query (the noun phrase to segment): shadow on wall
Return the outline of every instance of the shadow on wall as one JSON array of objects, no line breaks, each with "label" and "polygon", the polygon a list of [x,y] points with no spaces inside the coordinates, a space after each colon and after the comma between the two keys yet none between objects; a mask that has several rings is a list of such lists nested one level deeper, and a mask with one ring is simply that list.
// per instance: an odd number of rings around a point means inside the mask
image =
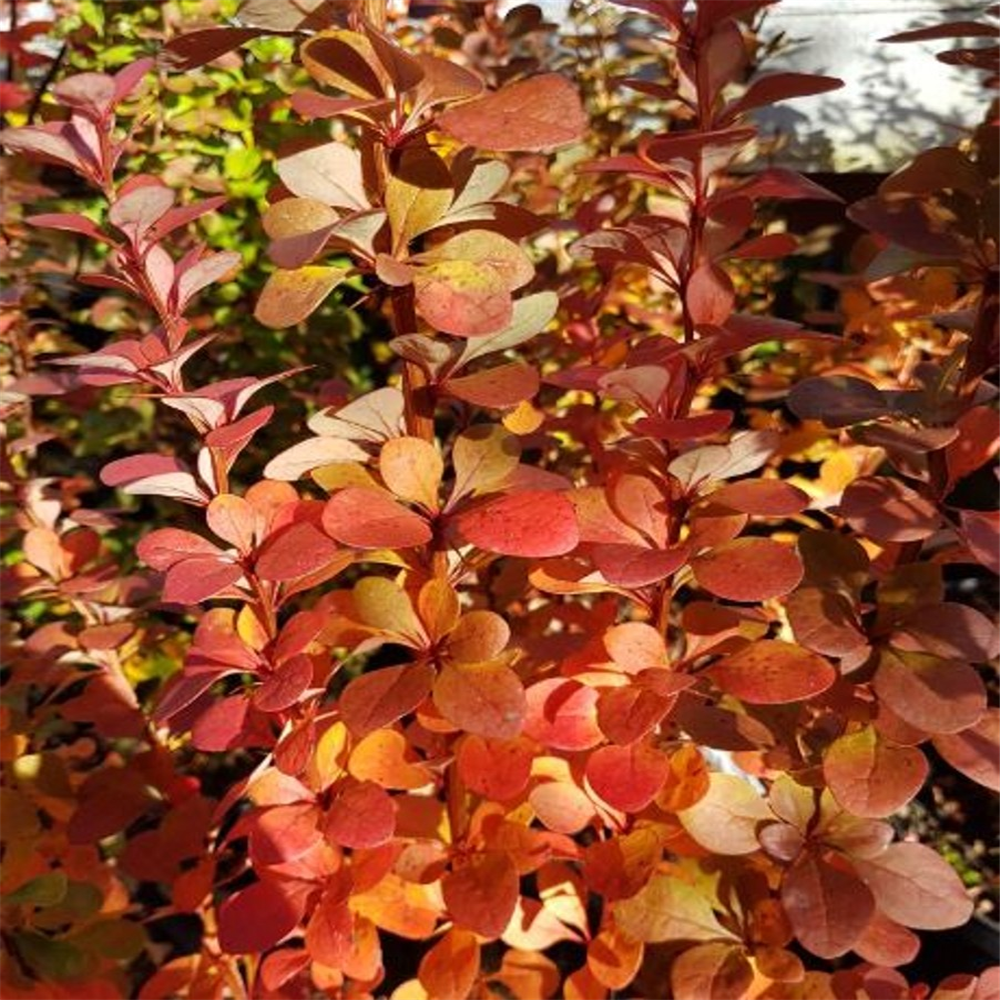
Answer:
[{"label": "shadow on wall", "polygon": [[963,44],[958,40],[899,44],[881,43],[878,39],[912,28],[946,21],[971,19],[980,15],[984,5],[932,0],[841,0],[833,6],[823,0],[783,0],[764,21],[764,37],[783,35],[782,49],[767,61],[767,71],[787,70],[828,73],[845,79],[844,89],[764,110],[757,116],[763,133],[782,138],[779,150],[771,159],[777,164],[805,171],[837,171],[890,172],[921,149],[951,143],[982,120],[988,97],[979,83],[980,74],[948,66],[935,59],[935,53]]}]

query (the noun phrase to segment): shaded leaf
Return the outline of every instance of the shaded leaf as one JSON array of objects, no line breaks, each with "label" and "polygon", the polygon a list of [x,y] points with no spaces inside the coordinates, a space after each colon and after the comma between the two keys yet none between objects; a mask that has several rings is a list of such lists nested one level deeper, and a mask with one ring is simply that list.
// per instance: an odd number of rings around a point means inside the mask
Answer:
[{"label": "shaded leaf", "polygon": [[482,149],[501,151],[545,151],[580,140],[586,131],[587,121],[577,92],[567,80],[558,74],[546,74],[506,85],[500,90],[464,103],[439,115],[436,121],[437,127],[464,143]]}]

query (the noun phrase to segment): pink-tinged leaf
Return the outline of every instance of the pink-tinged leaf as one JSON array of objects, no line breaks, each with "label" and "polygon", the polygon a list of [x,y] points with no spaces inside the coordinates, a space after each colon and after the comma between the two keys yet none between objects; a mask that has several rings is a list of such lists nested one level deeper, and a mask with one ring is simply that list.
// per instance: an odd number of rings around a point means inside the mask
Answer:
[{"label": "pink-tinged leaf", "polygon": [[711,502],[744,513],[756,516],[777,517],[787,517],[801,512],[809,506],[809,497],[801,490],[781,480],[773,479],[741,480],[726,484],[709,495]]},{"label": "pink-tinged leaf", "polygon": [[114,102],[118,104],[130,98],[148,73],[152,71],[155,65],[155,60],[149,56],[135,61],[123,67],[113,76],[114,92]]},{"label": "pink-tinged leaf", "polygon": [[474,405],[486,408],[508,408],[533,397],[537,393],[540,383],[539,375],[534,368],[520,362],[513,362],[470,375],[449,379],[443,384],[442,389],[446,394]]},{"label": "pink-tinged leaf", "polygon": [[201,505],[208,502],[208,495],[182,462],[172,457],[153,454],[145,454],[125,458],[111,462],[103,467],[100,474],[101,480],[105,485],[122,488],[124,492],[136,495],[156,495],[174,498]]},{"label": "pink-tinged leaf", "polygon": [[349,487],[337,492],[326,504],[323,514],[323,527],[328,534],[343,544],[363,549],[380,548],[405,548],[426,544],[432,537],[430,526],[424,518],[394,500],[382,491],[363,487]]},{"label": "pink-tinged leaf", "polygon": [[670,549],[652,549],[637,545],[611,543],[595,545],[592,552],[593,563],[608,583],[628,589],[634,589],[658,582],[671,576],[686,562],[689,554],[685,547]]},{"label": "pink-tinged leaf", "polygon": [[653,876],[641,891],[616,904],[613,909],[616,926],[633,940],[654,943],[683,941],[732,940],[734,936],[718,922],[709,898],[684,881],[666,874],[658,874]]},{"label": "pink-tinged leaf", "polygon": [[226,954],[259,954],[274,946],[294,930],[302,916],[301,896],[292,896],[274,882],[260,881],[224,900],[219,910],[219,945]]},{"label": "pink-tinged leaf", "polygon": [[906,928],[885,916],[877,909],[860,939],[854,943],[853,949],[861,958],[878,966],[891,968],[909,963],[915,959],[920,949],[920,938]]},{"label": "pink-tinged leaf", "polygon": [[206,511],[206,519],[208,526],[215,535],[232,545],[243,555],[252,550],[254,542],[255,520],[256,515],[251,505],[244,498],[231,494],[225,493],[214,496]]},{"label": "pink-tinged leaf", "polygon": [[506,928],[514,912],[519,894],[518,872],[509,854],[496,851],[473,855],[460,867],[444,876],[441,883],[443,899],[456,926],[491,939],[499,937]]},{"label": "pink-tinged leaf", "polygon": [[546,74],[507,85],[500,90],[464,103],[437,116],[436,126],[465,144],[494,151],[545,151],[581,140],[587,128],[587,119],[576,90],[566,79],[557,74]]},{"label": "pink-tinged leaf", "polygon": [[0,82],[0,114],[5,114],[23,107],[32,100],[32,92],[28,88],[6,80]]},{"label": "pink-tinged leaf", "polygon": [[44,160],[61,164],[79,172],[83,170],[83,164],[77,151],[72,143],[59,131],[36,126],[23,126],[5,129],[0,136],[0,141],[9,151],[37,156]]},{"label": "pink-tinged leaf", "polygon": [[995,574],[1000,575],[1000,511],[986,511],[962,510],[960,514],[961,528],[961,537],[975,560]]},{"label": "pink-tinged leaf", "polygon": [[596,711],[598,691],[571,679],[552,678],[537,682],[526,690],[527,712],[524,729],[525,734],[540,743],[553,749],[572,751],[588,749],[604,741],[604,736],[598,725]]},{"label": "pink-tinged leaf", "polygon": [[743,945],[716,942],[712,942],[695,946],[684,951],[675,959],[670,969],[671,995],[676,1000],[704,1000],[708,998],[732,998],[745,996],[754,979],[754,971],[744,952]]},{"label": "pink-tinged leaf", "polygon": [[976,663],[985,663],[1000,655],[1000,635],[994,622],[981,612],[967,605],[947,602],[919,607],[911,617],[899,625],[890,643],[897,648],[930,653],[937,656]]},{"label": "pink-tinged leaf", "polygon": [[806,852],[785,874],[781,886],[781,902],[797,938],[806,949],[822,958],[835,958],[848,952],[862,935],[875,913],[875,897],[863,881],[843,862],[836,865],[811,852]]},{"label": "pink-tinged leaf", "polygon": [[296,655],[263,677],[263,682],[254,694],[253,701],[255,708],[263,712],[280,712],[295,704],[311,685],[314,673],[312,661],[306,655]]},{"label": "pink-tinged leaf", "polygon": [[938,735],[933,740],[934,747],[949,764],[968,777],[993,791],[1000,792],[1000,709],[990,707],[976,724],[957,733]]},{"label": "pink-tinged leaf", "polygon": [[223,552],[219,547],[205,538],[180,529],[165,528],[155,530],[141,539],[136,548],[137,555],[153,569],[164,572],[180,561],[196,557],[223,557]]},{"label": "pink-tinged leaf", "polygon": [[823,772],[830,791],[845,810],[857,816],[876,818],[887,816],[901,808],[915,796],[925,781],[929,770],[926,758],[918,748],[893,745],[885,742],[873,727],[867,726],[857,732],[841,736],[831,744],[824,755]]},{"label": "pink-tinged leaf", "polygon": [[347,787],[335,800],[327,816],[325,835],[336,844],[353,849],[368,849],[377,847],[391,840],[396,827],[396,807],[394,801],[383,788],[371,781],[366,781]]},{"label": "pink-tinged leaf", "polygon": [[725,657],[708,669],[709,676],[719,688],[749,704],[782,704],[809,699],[831,687],[837,676],[835,669],[825,658],[794,644],[778,640],[756,640],[737,652]]},{"label": "pink-tinged leaf", "polygon": [[873,858],[855,861],[855,868],[874,894],[879,908],[889,918],[907,927],[923,930],[940,930],[963,925],[973,913],[973,903],[954,869],[931,848],[914,842],[890,844],[885,851]]},{"label": "pink-tinged leaf", "polygon": [[270,461],[265,468],[264,474],[268,479],[291,482],[322,466],[339,462],[358,461],[364,462],[369,455],[355,443],[346,439],[331,437],[316,437],[301,442],[282,452]]},{"label": "pink-tinged leaf", "polygon": [[286,187],[295,195],[302,198],[310,198],[329,206],[361,211],[370,208],[364,185],[360,152],[341,142],[329,142],[303,150],[278,160],[277,172]]},{"label": "pink-tinged leaf", "polygon": [[214,556],[188,558],[176,563],[167,570],[162,596],[163,602],[190,605],[199,603],[217,595],[238,582],[243,576],[243,570],[237,563]]},{"label": "pink-tinged leaf", "polygon": [[630,685],[625,687],[608,688],[600,693],[597,704],[597,721],[601,730],[612,742],[623,745],[630,744],[646,735],[659,723],[675,703],[676,697],[665,697],[637,685]]},{"label": "pink-tinged leaf", "polygon": [[351,560],[351,556],[338,548],[335,543],[314,525],[300,521],[271,535],[261,549],[255,564],[256,573],[264,580],[277,581],[289,581],[320,571],[338,561],[343,561],[345,567]]},{"label": "pink-tinged leaf", "polygon": [[456,527],[465,541],[483,550],[502,555],[528,557],[550,557],[564,554],[573,550],[580,541],[574,507],[562,493],[542,491],[523,491],[488,500],[460,514],[455,520]]},{"label": "pink-tinged leaf", "polygon": [[733,310],[735,295],[732,284],[727,274],[718,265],[704,264],[694,272],[688,282],[685,292],[685,300],[691,319],[696,325],[707,324],[721,326],[729,317]]},{"label": "pink-tinged leaf", "polygon": [[851,600],[841,593],[816,587],[801,587],[788,596],[786,607],[789,621],[796,640],[808,649],[828,656],[843,657],[862,650],[867,646],[868,640],[860,624],[856,610]]},{"label": "pink-tinged leaf", "polygon": [[174,307],[179,312],[184,310],[196,294],[211,284],[235,276],[242,261],[241,255],[235,250],[205,255],[189,266],[179,270],[176,283]]},{"label": "pink-tinged leaf", "polygon": [[509,739],[518,735],[522,728],[526,712],[525,692],[518,676],[511,668],[499,663],[459,663],[446,666],[439,674],[433,688],[434,702],[443,716],[451,723],[470,733],[495,739]]},{"label": "pink-tinged leaf", "polygon": [[374,730],[386,727],[411,712],[430,694],[435,675],[433,667],[426,662],[401,666],[387,667],[357,677],[346,686],[338,702],[341,716],[353,734],[359,738]]},{"label": "pink-tinged leaf", "polygon": [[785,595],[794,589],[802,580],[803,566],[797,553],[789,546],[768,538],[746,537],[727,542],[692,560],[691,567],[698,584],[713,595],[737,602],[754,603]]},{"label": "pink-tinged leaf", "polygon": [[758,828],[762,823],[774,819],[774,815],[756,790],[741,778],[725,773],[711,773],[708,792],[697,803],[677,814],[685,829],[700,845],[717,854],[730,855],[750,854],[759,849]]},{"label": "pink-tinged leaf", "polygon": [[958,733],[978,723],[987,708],[986,687],[976,670],[967,664],[918,653],[895,653],[884,650],[874,677],[874,691],[902,721],[925,732],[939,734]]},{"label": "pink-tinged leaf", "polygon": [[669,758],[663,752],[644,742],[640,742],[627,746],[607,746],[594,751],[588,759],[585,772],[587,780],[597,795],[610,806],[630,814],[638,813],[651,803],[666,780],[670,770]]},{"label": "pink-tinged leaf", "polygon": [[465,260],[445,260],[418,268],[414,275],[415,302],[417,311],[433,328],[455,336],[472,337],[494,333],[506,327],[511,321],[513,314],[513,304],[510,291],[502,276],[491,267]]},{"label": "pink-tinged leaf", "polygon": [[307,265],[294,270],[277,269],[269,278],[258,300],[254,315],[259,322],[271,328],[278,329],[295,325],[304,320],[318,308],[330,293],[347,276],[348,271],[342,268],[327,266]]},{"label": "pink-tinged leaf", "polygon": [[854,480],[845,491],[838,511],[857,531],[879,542],[908,542],[922,540],[932,535],[940,525],[940,518],[936,506],[932,502],[898,480],[884,477],[874,477]]},{"label": "pink-tinged leaf", "polygon": [[76,233],[103,243],[115,242],[92,221],[83,215],[67,213],[36,214],[24,220],[31,225],[43,228],[47,228]]},{"label": "pink-tinged leaf", "polygon": [[890,412],[888,399],[880,390],[869,382],[852,376],[833,375],[822,377],[810,377],[798,382],[789,393],[788,404],[794,414],[804,420],[821,420],[826,427],[837,428],[864,421],[873,420]]},{"label": "pink-tinged leaf", "polygon": [[221,699],[213,703],[204,713],[200,715],[192,728],[192,743],[195,748],[208,752],[223,752],[234,747],[244,728],[250,703],[244,695],[240,694]]},{"label": "pink-tinged leaf", "polygon": [[176,196],[175,191],[160,183],[144,183],[133,188],[113,202],[108,212],[108,220],[125,235],[133,245],[139,245],[153,225],[173,206]]}]

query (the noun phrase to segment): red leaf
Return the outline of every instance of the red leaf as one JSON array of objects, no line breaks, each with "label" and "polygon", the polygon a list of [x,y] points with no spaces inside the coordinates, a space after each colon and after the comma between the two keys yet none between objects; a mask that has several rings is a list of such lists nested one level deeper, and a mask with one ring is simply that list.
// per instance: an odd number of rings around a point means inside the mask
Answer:
[{"label": "red leaf", "polygon": [[219,945],[223,952],[230,954],[258,954],[272,947],[294,930],[302,916],[302,903],[288,894],[277,884],[262,880],[235,894],[223,902],[218,911],[219,927]]},{"label": "red leaf", "polygon": [[390,724],[415,709],[430,692],[434,678],[434,668],[426,662],[383,668],[356,678],[349,683],[340,697],[339,708],[344,721],[353,733],[359,737]]},{"label": "red leaf", "polygon": [[433,689],[434,701],[442,715],[450,722],[468,732],[496,739],[508,739],[519,735],[523,724],[526,710],[525,694],[520,679],[511,668],[499,663],[459,663],[446,666],[439,674]]},{"label": "red leaf", "polygon": [[1000,710],[990,707],[975,725],[958,733],[935,736],[933,741],[934,747],[949,764],[973,780],[995,791],[1000,792]]},{"label": "red leaf", "polygon": [[252,506],[243,498],[232,494],[224,493],[214,497],[206,509],[206,520],[209,527],[217,536],[235,547],[242,555],[249,552],[253,549],[256,516]]},{"label": "red leaf", "polygon": [[445,393],[471,404],[487,408],[504,408],[511,407],[534,396],[538,390],[540,382],[537,370],[521,362],[513,362],[470,375],[449,379],[441,386]]},{"label": "red leaf", "polygon": [[480,969],[480,945],[473,933],[452,928],[425,954],[420,963],[418,977],[421,985],[429,997],[446,997],[450,1000],[465,1000],[471,991]]},{"label": "red leaf", "polygon": [[930,655],[910,653],[894,653],[886,651],[882,654],[874,679],[874,690],[894,713],[910,725],[929,733],[957,733],[977,723],[987,708],[986,690],[982,680],[974,668],[965,663],[940,659]]},{"label": "red leaf", "polygon": [[567,80],[558,74],[546,74],[507,85],[498,91],[462,104],[439,115],[436,121],[438,127],[463,143],[483,149],[498,151],[543,151],[578,141],[586,132],[587,120],[577,92]]},{"label": "red leaf", "polygon": [[891,919],[907,927],[925,930],[939,930],[960,926],[968,920],[973,910],[973,904],[954,869],[933,850],[922,844],[907,842],[892,844],[874,858],[854,861],[857,870],[875,895],[879,908]]},{"label": "red leaf", "polygon": [[697,325],[708,324],[720,326],[728,319],[733,310],[735,296],[732,284],[727,274],[717,265],[704,264],[693,273],[686,287],[685,301],[692,320]]},{"label": "red leaf", "polygon": [[609,688],[600,693],[597,703],[597,720],[601,730],[612,742],[625,745],[642,738],[658,724],[673,706],[677,698],[666,698],[637,685],[630,685],[626,687]]},{"label": "red leaf", "polygon": [[853,946],[853,950],[862,958],[876,965],[890,968],[907,964],[915,959],[920,949],[920,940],[918,936],[876,910],[862,936]]},{"label": "red leaf", "polygon": [[239,564],[214,556],[185,559],[171,566],[166,575],[162,598],[165,603],[196,604],[215,596],[240,580],[243,576],[243,571]]},{"label": "red leaf", "polygon": [[181,71],[193,69],[204,65],[260,36],[261,31],[251,28],[221,27],[190,31],[169,41],[162,51],[161,58],[164,64],[173,71]]},{"label": "red leaf", "polygon": [[428,523],[420,516],[397,502],[379,490],[362,487],[349,487],[337,492],[326,504],[323,514],[323,526],[329,535],[344,544],[359,548],[405,548],[424,544],[431,540],[432,533]]},{"label": "red leaf", "polygon": [[320,571],[341,559],[347,564],[351,559],[351,555],[339,549],[327,536],[311,523],[298,522],[271,535],[261,549],[255,564],[255,570],[262,579],[270,581],[291,581]]},{"label": "red leaf", "polygon": [[469,735],[461,741],[456,760],[459,773],[466,786],[486,799],[499,802],[511,799],[518,795],[527,787],[534,755],[532,744],[523,738],[506,740],[491,739],[476,735]]},{"label": "red leaf", "polygon": [[684,564],[688,556],[688,550],[683,547],[668,549],[652,549],[637,545],[612,543],[595,545],[592,551],[594,564],[608,583],[628,589],[636,589],[667,578]]},{"label": "red leaf", "polygon": [[719,942],[712,942],[699,945],[682,952],[672,964],[670,973],[671,995],[676,1000],[705,1000],[709,998],[732,998],[745,996],[754,979],[754,972],[741,945]]},{"label": "red leaf", "polygon": [[754,603],[785,595],[794,589],[802,579],[803,569],[800,559],[792,548],[769,538],[748,537],[727,542],[692,560],[691,567],[698,584],[716,596],[737,602]]},{"label": "red leaf", "polygon": [[759,640],[724,658],[709,669],[709,676],[722,690],[750,704],[781,704],[808,699],[828,689],[836,681],[837,673],[826,659],[799,646],[781,640]]},{"label": "red leaf", "polygon": [[137,555],[152,568],[162,572],[179,562],[194,557],[220,557],[224,554],[217,545],[194,533],[174,528],[164,528],[153,531],[140,540],[136,549]]},{"label": "red leaf", "polygon": [[838,511],[856,531],[880,542],[902,542],[919,541],[932,535],[939,528],[940,518],[935,504],[898,480],[883,477],[857,479],[845,489]]},{"label": "red leaf", "polygon": [[499,937],[507,926],[513,914],[519,895],[519,883],[517,870],[509,854],[505,852],[488,852],[471,856],[464,865],[445,875],[441,884],[442,895],[451,917],[457,926],[490,939]]},{"label": "red leaf", "polygon": [[590,755],[586,767],[586,778],[597,795],[612,807],[631,814],[639,812],[651,802],[664,784],[670,770],[669,759],[665,754],[646,743],[641,742],[626,746],[608,746],[600,748]]},{"label": "red leaf", "polygon": [[314,671],[312,661],[305,654],[292,657],[265,677],[262,685],[255,693],[253,698],[254,706],[261,712],[279,712],[295,704],[312,683]]},{"label": "red leaf", "polygon": [[467,542],[483,550],[503,555],[527,557],[547,557],[565,554],[575,548],[579,540],[575,511],[569,500],[562,493],[546,491],[522,491],[486,501],[459,515],[454,521],[459,532]]},{"label": "red leaf", "polygon": [[809,497],[799,489],[780,480],[766,480],[758,479],[740,481],[726,484],[709,495],[711,502],[750,515],[775,517],[790,516],[801,512],[809,506]]},{"label": "red leaf", "polygon": [[755,79],[740,98],[729,105],[724,110],[721,120],[728,121],[753,109],[791,99],[816,95],[841,88],[844,84],[841,79],[821,75],[790,72],[779,72],[760,76]]},{"label": "red leaf", "polygon": [[928,775],[928,763],[922,752],[915,747],[900,747],[885,743],[873,727],[868,726],[858,731],[842,736],[833,742],[824,755],[823,773],[831,792],[844,809],[856,816],[878,818],[887,816],[904,806],[919,790]]},{"label": "red leaf", "polygon": [[605,737],[597,724],[596,709],[598,691],[573,680],[556,677],[540,681],[526,690],[527,710],[524,733],[538,742],[553,749],[574,751],[588,749],[602,742]]},{"label": "red leaf", "polygon": [[781,901],[797,938],[806,949],[822,958],[835,958],[848,952],[862,935],[875,912],[875,900],[871,891],[860,878],[846,867],[836,866],[807,851],[786,873],[781,883]]},{"label": "red leaf", "polygon": [[366,781],[349,787],[340,794],[329,811],[324,831],[328,838],[341,846],[353,849],[371,849],[392,840],[396,824],[396,805],[387,792],[374,782]]}]

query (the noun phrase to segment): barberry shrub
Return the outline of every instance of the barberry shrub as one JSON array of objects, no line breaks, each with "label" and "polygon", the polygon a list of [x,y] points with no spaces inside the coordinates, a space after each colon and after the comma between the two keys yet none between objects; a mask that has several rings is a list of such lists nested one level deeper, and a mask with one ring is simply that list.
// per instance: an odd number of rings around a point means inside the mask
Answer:
[{"label": "barberry shrub", "polygon": [[[600,33],[581,31],[569,60],[534,7],[500,18],[491,3],[391,27],[381,1],[244,0],[236,22],[179,32],[152,58],[61,77],[3,134],[23,203],[53,200],[56,191],[23,172],[32,161],[87,203],[9,219],[18,277],[0,315],[14,347],[5,443],[3,988],[7,997],[455,998],[996,998],[997,970],[951,970],[934,990],[904,977],[927,932],[965,925],[976,903],[953,863],[905,829],[905,812],[934,772],[998,791],[997,635],[986,598],[998,569],[996,489],[984,491],[997,451],[997,110],[956,146],[925,150],[846,214],[866,234],[843,272],[810,275],[839,296],[837,313],[776,317],[767,284],[804,276],[785,219],[798,203],[841,200],[811,179],[768,162],[752,113],[770,104],[838,89],[836,77],[765,71],[755,25],[772,0],[618,0],[599,13],[639,24],[646,40],[614,77],[601,73]],[[239,243],[218,249],[225,196],[195,197],[197,170],[166,176],[143,157],[171,159],[160,92],[185,93],[270,51],[276,37],[296,58],[265,106],[241,110],[240,154],[225,166],[244,183],[268,162],[274,181]],[[55,353],[38,301],[60,302],[32,232],[72,246],[93,326],[115,334],[35,371],[33,358]],[[148,448],[102,462],[99,485],[78,474],[74,436],[109,395],[148,426]],[[888,40],[987,39],[941,56],[996,81],[995,10],[980,19],[928,26]],[[361,370],[324,370],[348,308],[377,347]],[[288,357],[307,336],[316,367],[260,371],[261,326]],[[260,292],[213,315],[208,300],[243,267],[261,275]],[[297,429],[296,406],[274,383],[301,386],[308,428]],[[257,153],[244,122],[258,120],[277,145]]]}]

